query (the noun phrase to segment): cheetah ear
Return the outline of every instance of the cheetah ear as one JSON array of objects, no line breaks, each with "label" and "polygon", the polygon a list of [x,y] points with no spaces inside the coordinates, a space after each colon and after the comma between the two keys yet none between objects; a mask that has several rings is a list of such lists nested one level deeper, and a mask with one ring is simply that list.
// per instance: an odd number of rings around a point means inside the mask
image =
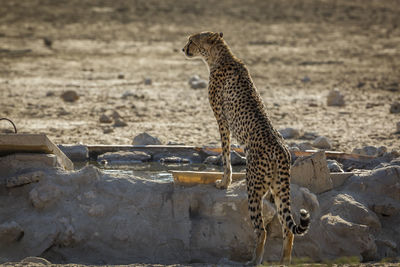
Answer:
[{"label": "cheetah ear", "polygon": [[219,37],[220,39],[220,33],[213,33],[209,38],[210,43],[213,44],[218,40]]}]

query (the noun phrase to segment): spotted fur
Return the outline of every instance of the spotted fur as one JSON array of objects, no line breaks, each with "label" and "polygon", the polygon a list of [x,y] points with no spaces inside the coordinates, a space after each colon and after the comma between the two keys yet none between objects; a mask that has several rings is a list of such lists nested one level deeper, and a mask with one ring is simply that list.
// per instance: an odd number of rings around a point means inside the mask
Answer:
[{"label": "spotted fur", "polygon": [[261,264],[263,255],[266,233],[262,215],[262,199],[269,190],[272,194],[278,213],[279,220],[282,225],[283,241],[283,251],[280,263],[290,263],[293,240],[293,234],[302,235],[309,229],[310,219],[308,212],[304,209],[300,210],[300,223],[296,224],[291,214],[290,195],[290,170],[291,156],[282,137],[273,126],[266,112],[265,107],[259,94],[244,63],[233,55],[223,37],[222,33],[203,32],[190,36],[186,45],[182,50],[188,58],[201,57],[209,68],[209,82],[208,91],[209,101],[217,121],[221,138],[224,171],[223,179],[215,184],[219,188],[226,188],[230,185],[232,172],[230,161],[230,151],[231,135],[244,145],[247,162],[246,169],[246,179],[248,195],[248,206],[250,217],[254,227],[257,238],[253,258],[250,264]]}]

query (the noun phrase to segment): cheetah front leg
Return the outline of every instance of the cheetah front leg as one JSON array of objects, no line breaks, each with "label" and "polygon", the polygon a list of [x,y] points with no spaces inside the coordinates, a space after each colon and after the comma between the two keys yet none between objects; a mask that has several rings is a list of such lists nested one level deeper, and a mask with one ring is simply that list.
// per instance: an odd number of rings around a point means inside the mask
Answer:
[{"label": "cheetah front leg", "polygon": [[232,178],[232,170],[230,156],[230,132],[227,124],[228,124],[225,120],[219,119],[217,118],[218,125],[221,138],[222,150],[222,158],[224,170],[224,173],[222,178],[220,181],[216,181],[216,187],[220,189],[225,189],[231,184]]}]

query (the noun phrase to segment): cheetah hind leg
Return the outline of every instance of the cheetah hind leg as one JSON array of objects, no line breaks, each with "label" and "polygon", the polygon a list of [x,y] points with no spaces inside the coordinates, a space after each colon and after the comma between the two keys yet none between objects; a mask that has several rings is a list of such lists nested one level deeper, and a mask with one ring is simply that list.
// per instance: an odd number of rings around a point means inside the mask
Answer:
[{"label": "cheetah hind leg", "polygon": [[264,247],[267,235],[267,233],[264,229],[263,231],[261,231],[257,239],[256,246],[256,247],[253,253],[253,257],[252,260],[246,263],[246,266],[256,266],[261,264],[262,262],[264,251]]},{"label": "cheetah hind leg", "polygon": [[281,265],[289,265],[291,261],[291,256],[293,244],[294,234],[286,227],[284,227],[283,234],[283,243],[282,256],[280,262]]}]

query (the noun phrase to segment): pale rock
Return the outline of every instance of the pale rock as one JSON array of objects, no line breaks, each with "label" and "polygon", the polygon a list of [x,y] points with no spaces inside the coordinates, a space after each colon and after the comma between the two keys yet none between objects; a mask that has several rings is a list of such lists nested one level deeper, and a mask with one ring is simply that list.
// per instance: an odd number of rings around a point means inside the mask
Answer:
[{"label": "pale rock", "polygon": [[285,140],[286,139],[294,139],[299,137],[300,135],[300,134],[299,130],[292,128],[285,128],[280,130],[279,131],[279,132]]},{"label": "pale rock", "polygon": [[22,227],[16,222],[14,221],[9,221],[11,222],[7,222],[0,224],[0,243],[5,243],[7,244],[18,241],[20,239],[24,236],[24,231]]},{"label": "pale rock", "polygon": [[313,142],[312,146],[316,148],[323,149],[331,149],[332,147],[331,141],[327,138],[323,136],[318,136]]},{"label": "pale rock", "polygon": [[320,151],[310,156],[297,158],[293,165],[291,169],[291,181],[294,183],[307,188],[314,193],[321,193],[332,189],[333,185],[327,165],[326,157],[324,152]]},{"label": "pale rock", "polygon": [[330,91],[327,97],[327,105],[330,106],[344,106],[345,104],[344,97],[338,89],[335,89]]},{"label": "pale rock", "polygon": [[161,145],[161,141],[156,137],[154,137],[145,132],[138,135],[133,138],[133,145]]},{"label": "pale rock", "polygon": [[343,170],[343,166],[335,160],[327,160],[328,168],[331,173],[338,173],[338,172],[342,173],[344,172]]},{"label": "pale rock", "polygon": [[160,159],[160,163],[165,164],[189,164],[190,162],[190,160],[188,159],[175,156],[168,156],[170,157],[165,157]]},{"label": "pale rock", "polygon": [[192,89],[199,89],[206,88],[207,86],[207,81],[206,81],[202,79],[197,75],[193,75],[189,80],[189,85],[190,85]]}]

